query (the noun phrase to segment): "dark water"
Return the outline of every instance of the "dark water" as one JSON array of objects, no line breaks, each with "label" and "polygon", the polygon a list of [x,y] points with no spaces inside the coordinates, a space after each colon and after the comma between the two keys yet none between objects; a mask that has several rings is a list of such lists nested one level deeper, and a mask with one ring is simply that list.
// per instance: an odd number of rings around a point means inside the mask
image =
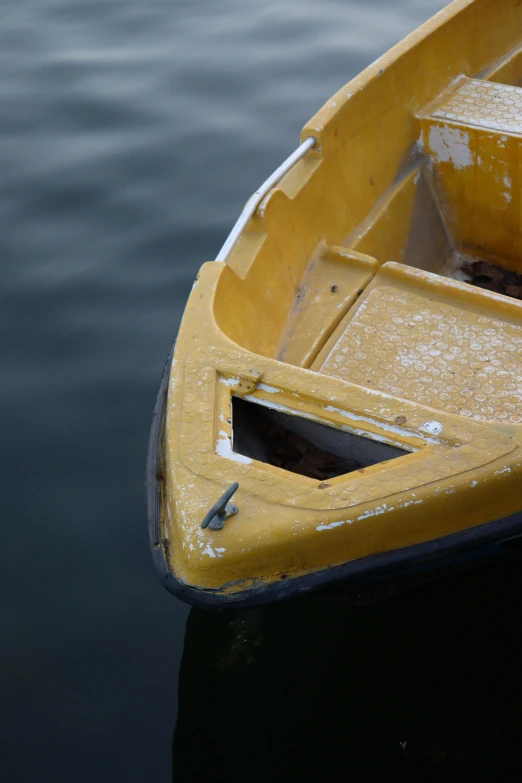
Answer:
[{"label": "dark water", "polygon": [[351,608],[343,599],[317,598],[242,615],[190,614],[183,654],[188,609],[167,594],[156,580],[146,540],[143,479],[147,434],[159,376],[198,265],[214,257],[247,196],[298,143],[299,128],[338,87],[441,6],[440,0],[288,0],[284,1],[120,0],[8,0],[0,13],[0,162],[3,446],[2,453],[3,544],[0,665],[2,716],[0,743],[1,781],[165,781],[264,780],[337,779],[328,764],[336,757],[352,780],[381,780],[394,769],[410,780],[454,780],[473,769],[474,780],[520,779],[521,720],[511,704],[520,704],[518,601],[522,584],[515,566],[485,571],[375,606]]}]

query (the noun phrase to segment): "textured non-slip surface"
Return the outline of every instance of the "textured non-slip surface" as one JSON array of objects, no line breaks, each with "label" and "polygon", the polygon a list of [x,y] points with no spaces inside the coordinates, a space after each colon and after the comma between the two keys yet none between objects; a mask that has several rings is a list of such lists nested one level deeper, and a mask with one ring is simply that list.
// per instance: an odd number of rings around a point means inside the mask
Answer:
[{"label": "textured non-slip surface", "polygon": [[321,368],[322,373],[384,392],[447,412],[477,419],[516,424],[522,423],[522,327],[430,299],[421,295],[390,286],[375,288],[358,309]]},{"label": "textured non-slip surface", "polygon": [[522,134],[522,89],[509,85],[469,79],[433,112],[431,116],[442,119],[510,133]]}]

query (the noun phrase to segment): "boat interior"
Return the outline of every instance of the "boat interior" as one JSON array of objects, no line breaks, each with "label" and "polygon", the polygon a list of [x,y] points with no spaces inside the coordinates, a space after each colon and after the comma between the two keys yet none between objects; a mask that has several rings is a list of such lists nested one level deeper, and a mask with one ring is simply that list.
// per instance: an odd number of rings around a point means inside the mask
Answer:
[{"label": "boat interior", "polygon": [[[350,106],[360,98],[356,124],[350,127],[350,115],[329,118],[317,149],[310,152],[266,198],[229,258],[214,297],[214,316],[221,331],[244,349],[292,365],[408,397],[408,373],[401,379],[390,364],[388,379],[380,367],[369,368],[362,362],[364,350],[378,350],[383,315],[390,316],[385,290],[389,287],[426,296],[431,288],[443,302],[468,310],[510,318],[500,300],[516,303],[522,299],[522,154],[522,49],[519,45],[490,65],[471,72],[470,56],[454,74],[443,72],[442,89],[438,90],[436,71],[422,63],[413,102],[405,103],[396,92],[403,87],[400,71],[415,65],[415,52],[408,52],[368,80],[360,95],[339,93],[322,111],[334,110],[339,95]],[[408,316],[415,322],[415,307],[401,299],[397,305],[395,339],[408,335]],[[488,417],[459,404],[449,406],[450,411],[482,418]],[[303,132],[303,137],[322,129],[316,118]],[[361,341],[360,328],[376,331],[372,340]],[[441,280],[467,283],[452,289],[438,285]],[[370,304],[369,295],[380,288],[382,300]],[[439,320],[451,320],[450,311],[438,313]],[[424,402],[432,405],[435,395],[426,392]],[[470,295],[471,285],[487,297]],[[394,328],[393,320],[383,328]]]},{"label": "boat interior", "polygon": [[[444,91],[409,119],[410,140],[391,178],[383,159],[374,159],[375,150],[389,148],[389,139],[350,139],[330,162],[311,156],[299,166],[311,180],[322,175],[323,183],[296,191],[293,172],[269,195],[231,256],[214,304],[218,325],[234,342],[253,352],[293,365],[323,371],[328,347],[347,328],[352,307],[364,291],[384,273],[389,262],[466,282],[517,299],[522,299],[522,227],[521,222],[522,48],[477,78],[460,75]],[[394,117],[385,117],[365,130],[372,134],[397,132],[387,126]],[[502,280],[497,267],[510,273]],[[300,200],[310,201],[303,210]],[[397,281],[402,274],[394,267]]]}]

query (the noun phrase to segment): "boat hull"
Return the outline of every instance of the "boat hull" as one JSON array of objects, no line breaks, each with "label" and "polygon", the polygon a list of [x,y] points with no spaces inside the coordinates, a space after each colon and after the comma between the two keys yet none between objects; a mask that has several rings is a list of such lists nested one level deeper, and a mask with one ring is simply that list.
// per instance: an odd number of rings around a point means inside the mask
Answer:
[{"label": "boat hull", "polygon": [[387,597],[422,582],[441,578],[480,564],[519,556],[522,545],[522,511],[504,518],[420,544],[385,553],[375,555],[278,582],[234,590],[202,589],[185,583],[174,571],[171,564],[171,546],[165,536],[165,527],[161,512],[165,507],[165,428],[169,380],[174,348],[173,344],[167,358],[155,404],[148,446],[146,470],[146,493],[149,541],[156,573],[161,583],[171,594],[190,605],[217,610],[255,607],[263,604],[290,599],[313,591],[331,588],[351,588],[353,597],[360,591]]}]

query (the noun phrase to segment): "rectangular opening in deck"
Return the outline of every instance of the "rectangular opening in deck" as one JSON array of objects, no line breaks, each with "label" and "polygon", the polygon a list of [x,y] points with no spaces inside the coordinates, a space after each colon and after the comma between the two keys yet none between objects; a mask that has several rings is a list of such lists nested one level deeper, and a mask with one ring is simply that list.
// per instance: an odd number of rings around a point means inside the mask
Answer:
[{"label": "rectangular opening in deck", "polygon": [[322,481],[405,455],[408,451],[296,415],[233,396],[232,409],[233,449],[237,453],[297,474]]}]

